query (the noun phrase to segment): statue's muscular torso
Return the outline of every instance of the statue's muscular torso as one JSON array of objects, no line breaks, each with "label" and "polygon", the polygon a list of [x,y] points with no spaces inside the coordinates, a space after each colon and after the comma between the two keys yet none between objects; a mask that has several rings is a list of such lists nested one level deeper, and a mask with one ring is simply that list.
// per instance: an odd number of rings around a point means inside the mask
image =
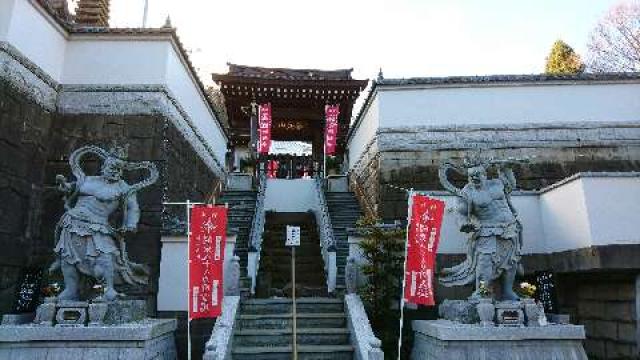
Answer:
[{"label": "statue's muscular torso", "polygon": [[515,221],[515,217],[508,203],[506,198],[504,185],[501,180],[494,179],[484,181],[483,186],[479,189],[470,184],[464,187],[464,191],[470,199],[470,205],[472,206],[471,213],[482,225],[488,225],[506,223],[511,223]]}]

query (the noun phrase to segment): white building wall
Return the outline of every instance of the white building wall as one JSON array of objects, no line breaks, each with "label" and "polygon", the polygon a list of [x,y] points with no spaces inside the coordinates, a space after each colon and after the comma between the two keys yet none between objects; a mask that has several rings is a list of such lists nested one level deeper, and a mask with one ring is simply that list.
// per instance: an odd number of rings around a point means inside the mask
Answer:
[{"label": "white building wall", "polygon": [[171,46],[168,41],[148,41],[144,40],[134,41],[108,40],[99,40],[83,37],[74,39],[68,43],[62,81],[64,84],[117,85],[160,84],[166,83],[167,54]]},{"label": "white building wall", "polygon": [[374,137],[379,127],[379,104],[378,97],[374,96],[369,106],[366,110],[358,127],[348,143],[349,169],[356,165],[362,154],[365,151],[366,147]]},{"label": "white building wall", "polygon": [[[524,225],[523,236],[523,253],[528,254],[545,252],[545,244],[539,205],[539,197],[534,194],[521,194],[513,196],[513,203],[517,210]],[[464,219],[457,211],[457,197],[450,195],[434,195],[433,197],[445,201],[446,209],[441,230],[441,236],[438,253],[443,254],[453,254],[466,253],[468,237],[459,231],[461,223]]]},{"label": "white building wall", "polygon": [[265,211],[288,212],[306,212],[310,210],[315,210],[319,208],[315,185],[315,181],[311,179],[295,179],[291,180],[285,179],[268,179],[265,197]]},{"label": "white building wall", "polygon": [[581,180],[574,180],[546,192],[540,196],[540,207],[546,242],[546,245],[542,252],[550,253],[583,248],[588,247],[592,245],[587,206],[585,199],[583,183]]},{"label": "white building wall", "polygon": [[206,143],[210,146],[219,163],[224,164],[227,142],[224,132],[218,123],[190,69],[182,60],[178,50],[169,35],[157,37],[115,34],[68,34],[33,0],[0,0],[0,41],[7,41],[54,79],[64,85],[163,85],[167,87],[190,118]]},{"label": "white building wall", "polygon": [[619,122],[640,120],[640,83],[632,84],[591,84],[579,85],[568,83],[560,85],[529,85],[448,87],[416,89],[401,88],[389,89],[382,87],[378,89],[380,127],[428,126],[515,124],[578,122],[611,121]]},{"label": "white building wall", "polygon": [[591,236],[592,245],[629,244],[640,244],[640,233],[637,226],[640,222],[640,178],[636,177],[587,177],[581,179],[584,190],[586,204],[588,212],[588,220]]},{"label": "white building wall", "polygon": [[32,4],[32,0],[0,0],[0,40],[8,42],[15,47],[25,56],[37,65],[56,81],[60,82],[64,61],[66,42],[66,36],[61,28],[47,16],[43,15],[39,7]]},{"label": "white building wall", "polygon": [[178,236],[174,237],[163,237],[162,242],[159,283],[157,302],[158,311],[187,311],[188,307],[188,297],[184,295],[188,293],[188,268],[187,264],[188,254],[188,245],[186,236]]},{"label": "white building wall", "polygon": [[221,128],[202,93],[180,59],[180,55],[175,51],[169,51],[167,55],[167,85],[180,104],[189,112],[189,115],[201,134],[211,147],[220,164],[224,165],[226,151],[227,149],[227,140]]},{"label": "white building wall", "polygon": [[7,41],[8,34],[9,30],[14,7],[16,0],[2,0],[0,3],[0,41]]},{"label": "white building wall", "polygon": [[[580,176],[542,191],[518,193],[512,196],[513,203],[523,224],[523,254],[553,253],[597,246],[624,244],[640,244],[640,236],[635,225],[640,223],[640,176],[623,175],[619,176],[604,173],[600,175],[590,175]],[[445,254],[466,253],[467,236],[459,231],[461,217],[455,210],[457,200],[455,196],[437,194],[432,196],[441,199],[447,204],[444,216],[438,253]]]}]

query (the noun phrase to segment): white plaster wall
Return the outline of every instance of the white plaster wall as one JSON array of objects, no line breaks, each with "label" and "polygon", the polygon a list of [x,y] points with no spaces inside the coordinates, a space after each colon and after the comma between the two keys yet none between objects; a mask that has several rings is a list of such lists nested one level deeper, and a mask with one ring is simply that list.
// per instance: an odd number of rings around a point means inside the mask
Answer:
[{"label": "white plaster wall", "polygon": [[180,237],[163,237],[162,242],[160,269],[159,286],[157,300],[158,311],[187,311],[188,307],[188,297],[187,293],[188,289],[188,273],[187,262],[188,250],[186,236]]},{"label": "white plaster wall", "polygon": [[579,180],[574,180],[544,193],[540,197],[540,206],[546,241],[546,252],[556,252],[576,249],[588,247],[592,245],[588,214],[585,198],[583,183]]},{"label": "white plaster wall", "polygon": [[8,34],[13,13],[14,7],[16,0],[0,0],[0,41],[6,41]]},{"label": "white plaster wall", "polygon": [[[158,311],[188,311],[188,298],[187,294],[188,288],[188,244],[186,236],[167,236],[161,238],[162,244],[159,283],[159,289],[157,297]],[[236,239],[236,235],[227,234],[225,249],[223,269],[223,273],[225,288],[230,280],[226,277],[230,274],[231,260],[234,254]]]},{"label": "white plaster wall", "polygon": [[378,89],[380,127],[475,125],[544,123],[599,121],[640,121],[640,84],[601,84],[577,85],[569,83],[565,85],[520,85],[492,87],[443,87],[424,89],[387,89],[383,87]]},{"label": "white plaster wall", "polygon": [[290,212],[306,212],[310,210],[316,210],[319,206],[316,194],[315,181],[311,179],[295,179],[291,180],[283,179],[268,179],[265,197],[265,211]]},{"label": "white plaster wall", "polygon": [[177,52],[173,49],[167,53],[167,85],[173,94],[184,108],[188,111],[191,118],[195,125],[213,150],[216,157],[220,164],[224,166],[225,155],[227,148],[227,140],[214,115],[200,91],[198,86],[190,75]]},{"label": "white plaster wall", "polygon": [[166,83],[167,54],[172,46],[168,40],[154,41],[139,40],[135,41],[109,40],[97,40],[93,38],[75,38],[67,44],[66,61],[64,65],[63,84],[89,84],[93,85],[106,84],[116,85],[161,84]]},{"label": "white plaster wall", "polygon": [[64,60],[66,43],[65,35],[49,17],[45,15],[29,0],[0,0],[0,40],[7,41],[42,69],[55,80],[60,82]]},{"label": "white plaster wall", "polygon": [[378,96],[375,95],[366,111],[358,128],[350,139],[348,144],[349,158],[349,167],[350,169],[354,167],[360,158],[366,147],[374,136],[379,127],[379,105]]},{"label": "white plaster wall", "polygon": [[580,179],[586,197],[585,201],[587,205],[592,245],[599,245],[640,243],[640,233],[637,226],[640,222],[640,177],[586,177]]},{"label": "white plaster wall", "polygon": [[[513,195],[513,202],[524,225],[523,236],[523,252],[524,254],[545,252],[545,246],[544,235],[540,213],[538,196],[534,194]],[[439,254],[455,254],[466,253],[467,243],[467,236],[459,231],[460,224],[459,221],[462,217],[455,209],[457,205],[457,200],[455,196],[447,195],[437,195],[432,197],[443,200],[446,205],[441,232],[441,237],[438,250]]]}]

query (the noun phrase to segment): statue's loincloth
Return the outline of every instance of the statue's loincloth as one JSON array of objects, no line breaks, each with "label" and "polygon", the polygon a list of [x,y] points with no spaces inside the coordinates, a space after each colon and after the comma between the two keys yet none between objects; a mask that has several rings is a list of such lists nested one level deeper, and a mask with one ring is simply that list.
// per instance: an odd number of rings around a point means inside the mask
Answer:
[{"label": "statue's loincloth", "polygon": [[114,241],[113,230],[102,224],[91,223],[82,219],[76,217],[66,212],[61,218],[57,228],[58,236],[58,241],[54,251],[59,254],[61,260],[73,265],[84,274],[93,276],[93,270],[96,261],[100,254],[112,254],[117,257],[119,255],[119,251]]},{"label": "statue's loincloth", "polygon": [[484,254],[491,255],[493,263],[493,269],[492,280],[501,276],[504,271],[518,266],[520,259],[521,244],[520,235],[520,225],[516,222],[512,222],[514,223],[482,225],[472,236],[469,240],[467,252],[467,257],[465,261],[453,267],[443,269],[440,279],[440,283],[446,286],[456,286],[469,284],[475,282],[475,271],[478,261],[479,255]]},{"label": "statue's loincloth", "polygon": [[149,271],[145,266],[131,262],[123,256],[116,244],[114,230],[108,225],[92,223],[67,212],[62,216],[55,231],[58,239],[54,252],[58,254],[61,261],[73,265],[83,274],[94,277],[96,276],[94,269],[101,254],[111,255],[109,259],[113,264],[115,273],[121,281],[130,284],[147,284]]}]

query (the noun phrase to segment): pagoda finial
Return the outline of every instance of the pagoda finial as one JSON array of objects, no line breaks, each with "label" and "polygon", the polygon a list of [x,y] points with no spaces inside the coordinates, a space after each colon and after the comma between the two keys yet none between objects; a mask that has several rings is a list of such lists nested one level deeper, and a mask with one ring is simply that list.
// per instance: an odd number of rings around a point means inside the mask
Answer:
[{"label": "pagoda finial", "polygon": [[377,81],[381,81],[385,79],[384,78],[383,72],[381,67],[379,70],[379,72],[377,76]]},{"label": "pagoda finial", "polygon": [[173,28],[171,20],[169,15],[167,15],[165,22],[163,26],[163,28]]},{"label": "pagoda finial", "polygon": [[110,0],[79,0],[77,4],[75,19],[76,24],[83,26],[104,27],[109,27],[109,12]]}]

